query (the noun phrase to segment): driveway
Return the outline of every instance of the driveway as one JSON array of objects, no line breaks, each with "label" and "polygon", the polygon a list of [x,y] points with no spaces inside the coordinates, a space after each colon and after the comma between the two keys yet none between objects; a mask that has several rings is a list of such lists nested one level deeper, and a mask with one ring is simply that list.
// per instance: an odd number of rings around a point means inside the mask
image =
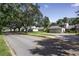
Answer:
[{"label": "driveway", "polygon": [[56,36],[56,38],[64,40],[77,41],[79,41],[79,36],[74,33],[50,33],[47,35],[52,36]]},{"label": "driveway", "polygon": [[[33,48],[39,47],[36,42],[33,41],[39,41],[43,39],[43,38],[38,37],[40,38],[37,37],[25,35],[5,35],[5,37],[11,47],[17,56],[33,56],[31,55],[35,56],[30,52],[30,49],[35,49]],[[37,55],[39,54],[34,54]]]},{"label": "driveway", "polygon": [[61,39],[63,40],[70,41],[74,41],[72,42],[76,41],[79,42],[79,36],[75,35],[59,35],[61,36],[56,37]]}]

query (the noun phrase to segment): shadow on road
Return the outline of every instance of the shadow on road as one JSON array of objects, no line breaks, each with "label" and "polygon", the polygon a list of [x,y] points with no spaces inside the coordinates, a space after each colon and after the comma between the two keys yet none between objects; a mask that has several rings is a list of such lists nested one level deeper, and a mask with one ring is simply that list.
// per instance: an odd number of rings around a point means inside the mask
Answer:
[{"label": "shadow on road", "polygon": [[[75,54],[71,52],[71,53],[67,51],[71,51],[69,50],[77,52],[78,51],[79,53],[79,36],[75,35],[62,35],[62,36],[55,38],[46,38],[43,40],[37,41],[33,41],[38,44],[35,45],[39,45],[35,48],[31,49],[28,50],[33,54],[37,54],[45,56],[57,55],[58,56],[64,56],[77,55]],[[18,35],[16,34],[20,35],[24,35],[24,33],[22,33],[16,32],[18,33],[12,32],[6,32],[5,35]],[[30,44],[31,44],[31,43],[30,42]],[[39,46],[41,47],[38,47]],[[79,55],[79,54],[78,53],[78,55]]]},{"label": "shadow on road", "polygon": [[76,54],[71,54],[65,51],[68,50],[69,51],[70,50],[79,51],[79,42],[77,41],[71,41],[69,40],[65,41],[58,39],[47,39],[40,41],[36,41],[38,45],[42,46],[43,47],[38,47],[34,49],[30,49],[31,53],[33,54],[37,54],[45,56],[49,56],[54,55],[63,56],[64,55],[65,56],[70,55],[74,55]]},{"label": "shadow on road", "polygon": [[62,36],[65,40],[74,41],[79,41],[79,36],[77,35],[62,35]]}]

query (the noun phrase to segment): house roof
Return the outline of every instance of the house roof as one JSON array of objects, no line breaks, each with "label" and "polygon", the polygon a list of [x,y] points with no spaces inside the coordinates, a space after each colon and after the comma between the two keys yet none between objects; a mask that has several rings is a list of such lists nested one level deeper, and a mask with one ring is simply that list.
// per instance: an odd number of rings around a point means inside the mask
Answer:
[{"label": "house roof", "polygon": [[74,25],[77,27],[75,28],[79,28],[79,24]]},{"label": "house roof", "polygon": [[61,27],[57,26],[52,26],[48,28],[51,29],[58,29],[56,28],[61,29]]},{"label": "house roof", "polygon": [[76,26],[79,26],[79,24],[76,24]]}]

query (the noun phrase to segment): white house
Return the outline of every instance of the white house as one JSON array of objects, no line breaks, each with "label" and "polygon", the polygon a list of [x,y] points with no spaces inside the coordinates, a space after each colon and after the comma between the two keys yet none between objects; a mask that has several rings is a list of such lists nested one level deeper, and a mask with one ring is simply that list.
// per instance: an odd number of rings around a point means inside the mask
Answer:
[{"label": "white house", "polygon": [[31,27],[32,31],[37,32],[38,31],[38,27],[34,26]]},{"label": "white house", "polygon": [[60,27],[56,25],[57,26],[50,26],[49,28],[49,32],[52,33],[60,33],[65,32],[65,28]]},{"label": "white house", "polygon": [[78,32],[79,32],[79,24],[76,24],[75,27]]},{"label": "white house", "polygon": [[64,26],[65,29],[68,29],[69,28],[69,24],[67,23],[65,23]]}]

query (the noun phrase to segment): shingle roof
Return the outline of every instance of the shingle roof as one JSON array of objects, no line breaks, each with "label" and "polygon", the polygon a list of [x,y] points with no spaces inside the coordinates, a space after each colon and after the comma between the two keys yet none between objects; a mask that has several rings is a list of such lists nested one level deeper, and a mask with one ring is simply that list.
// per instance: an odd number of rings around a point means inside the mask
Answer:
[{"label": "shingle roof", "polygon": [[48,29],[52,29],[59,28],[61,29],[61,27],[57,26],[52,26]]},{"label": "shingle roof", "polygon": [[75,28],[79,28],[79,24],[74,25],[77,27]]}]

